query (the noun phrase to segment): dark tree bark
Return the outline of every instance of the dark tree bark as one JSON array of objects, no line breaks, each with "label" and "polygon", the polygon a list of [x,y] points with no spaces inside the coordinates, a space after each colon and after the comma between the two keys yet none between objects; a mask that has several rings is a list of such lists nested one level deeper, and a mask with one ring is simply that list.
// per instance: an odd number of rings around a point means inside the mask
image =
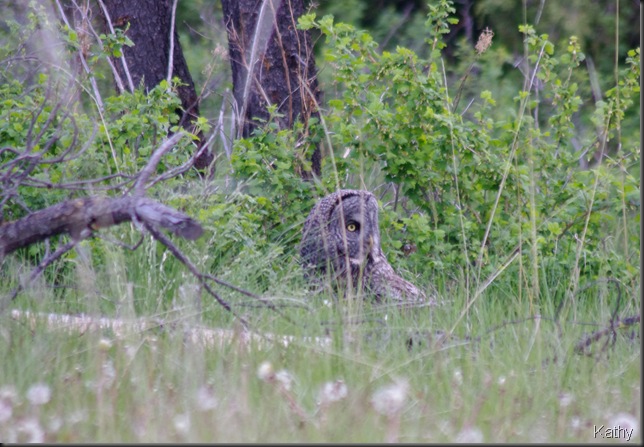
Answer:
[{"label": "dark tree bark", "polygon": [[[112,27],[124,29],[129,25],[126,34],[133,42],[135,46],[122,48],[127,66],[127,71],[120,59],[114,57],[113,62],[121,78],[127,86],[128,72],[136,89],[141,83],[149,90],[167,77],[170,51],[170,38],[173,2],[169,0],[140,0],[136,1],[120,0],[103,0]],[[199,117],[199,99],[182,51],[175,27],[173,39],[172,77],[178,77],[184,85],[177,89],[183,108],[179,112],[181,125],[189,131],[194,132],[192,123]],[[213,160],[213,155],[206,150],[195,161],[195,167],[202,169],[208,166]],[[202,133],[198,133],[199,140],[197,150],[206,142]],[[111,31],[103,10],[103,15],[106,34]]]},{"label": "dark tree bark", "polygon": [[[279,113],[284,116],[278,121],[281,128],[290,128],[298,120],[302,121],[307,132],[309,118],[319,116],[317,108],[320,97],[310,36],[308,32],[297,29],[297,21],[304,11],[303,0],[221,0],[228,34],[230,60],[233,76],[233,93],[241,116],[242,136],[248,137],[257,125],[253,118],[269,119],[267,105],[276,105]],[[319,177],[321,157],[319,146],[312,155],[312,172]],[[301,171],[302,178],[311,178],[311,172]],[[262,7],[264,20],[258,25]],[[246,85],[250,70],[250,83]],[[257,31],[259,38],[254,39]]]}]

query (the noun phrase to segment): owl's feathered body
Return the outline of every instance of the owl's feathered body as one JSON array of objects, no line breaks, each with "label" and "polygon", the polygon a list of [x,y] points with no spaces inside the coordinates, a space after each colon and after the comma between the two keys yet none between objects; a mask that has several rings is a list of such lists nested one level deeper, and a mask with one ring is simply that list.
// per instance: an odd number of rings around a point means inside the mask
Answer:
[{"label": "owl's feathered body", "polygon": [[378,205],[375,196],[368,191],[358,190],[340,190],[321,199],[314,207],[305,221],[300,249],[300,253],[308,276],[329,277],[338,282],[347,286],[348,281],[354,289],[362,289],[372,292],[379,301],[388,297],[398,301],[412,301],[421,302],[426,300],[426,295],[411,283],[398,276],[388,262],[381,248],[378,218]]}]

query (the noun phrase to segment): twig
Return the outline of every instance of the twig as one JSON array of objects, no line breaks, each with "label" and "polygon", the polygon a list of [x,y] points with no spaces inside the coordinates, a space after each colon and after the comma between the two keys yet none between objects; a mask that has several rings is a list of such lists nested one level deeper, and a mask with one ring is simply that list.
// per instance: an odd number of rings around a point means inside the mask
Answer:
[{"label": "twig", "polygon": [[[97,105],[100,111],[104,111],[104,106],[100,92],[97,85],[96,80],[91,70],[88,65],[84,55],[79,49],[78,55],[82,65],[89,78],[91,84],[95,94]],[[56,0],[60,15],[66,25],[70,29],[74,29],[70,25],[63,8],[60,2],[60,0]]]},{"label": "twig", "polygon": [[[37,267],[33,269],[29,277],[26,282],[30,283],[40,275],[48,265],[73,248],[80,241],[74,239],[59,247],[52,253],[45,257]],[[3,299],[0,303],[0,313],[4,312],[8,304],[15,299],[18,294],[25,286],[25,284],[19,284],[13,291],[12,293]]]},{"label": "twig", "polygon": [[152,155],[149,161],[140,173],[138,179],[133,187],[134,191],[133,192],[134,196],[142,197],[145,193],[145,184],[157,166],[164,154],[169,150],[185,135],[185,131],[179,131],[165,141]]},{"label": "twig", "polygon": [[[130,92],[134,92],[135,88],[123,51],[120,57],[123,69],[126,75]],[[109,13],[103,1],[104,0],[98,0],[105,18],[107,24],[112,34],[116,34],[115,33]],[[120,77],[117,72],[114,70],[115,79],[117,79],[117,82],[120,81]],[[113,68],[110,58],[108,56],[107,60]],[[92,30],[96,36],[96,34],[93,27],[91,27]],[[100,39],[98,39],[98,40],[100,44]]]},{"label": "twig", "polygon": [[172,80],[174,59],[174,49],[175,31],[176,15],[176,11],[178,0],[173,0],[172,10],[170,27],[169,36],[169,53],[168,62],[167,77],[168,89],[170,89],[172,84]]},{"label": "twig", "polygon": [[199,274],[204,279],[209,279],[214,282],[221,285],[236,291],[242,294],[255,299],[261,302],[265,306],[269,308],[277,313],[287,321],[293,325],[298,326],[298,324],[278,310],[274,303],[272,303],[264,298],[251,292],[245,290],[223,280],[217,278],[209,274]]},{"label": "twig", "polygon": [[598,341],[604,337],[609,335],[613,337],[608,338],[600,350],[600,354],[604,352],[608,346],[608,342],[612,340],[612,346],[616,340],[616,329],[628,327],[640,323],[641,315],[636,315],[612,322],[606,327],[596,331],[589,335],[583,338],[575,345],[574,350],[575,353],[589,355],[588,349],[593,343]]},{"label": "twig", "polygon": [[[251,48],[250,61],[247,65],[247,75],[244,86],[242,98],[243,98],[240,110],[240,121],[245,119],[246,112],[252,83],[255,78],[254,69],[256,63],[261,59],[261,55],[264,54],[269,41],[270,33],[276,21],[275,15],[281,4],[282,0],[264,0],[260,9],[254,34],[253,41]],[[267,104],[271,104],[270,100],[263,91],[259,92],[263,94]],[[244,47],[242,42],[239,42],[241,52],[242,56],[244,53]],[[268,10],[272,13],[267,20]],[[267,7],[267,3],[271,3],[271,8]],[[241,130],[245,127],[242,122]]]},{"label": "twig", "polygon": [[165,245],[176,258],[185,265],[192,274],[198,279],[200,283],[209,294],[214,297],[217,302],[241,322],[245,328],[249,328],[249,323],[232,309],[229,303],[223,300],[210,286],[204,279],[203,276],[192,262],[173,244],[171,240],[167,238],[164,234],[157,230],[154,226],[144,222],[145,227],[155,239]]}]

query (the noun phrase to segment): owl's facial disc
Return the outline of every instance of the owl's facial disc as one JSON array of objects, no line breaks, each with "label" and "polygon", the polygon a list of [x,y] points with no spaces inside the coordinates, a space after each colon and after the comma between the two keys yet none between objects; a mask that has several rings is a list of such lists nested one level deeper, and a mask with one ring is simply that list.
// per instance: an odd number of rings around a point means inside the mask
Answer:
[{"label": "owl's facial disc", "polygon": [[334,234],[333,240],[336,248],[335,252],[336,256],[346,259],[352,266],[363,266],[369,257],[376,257],[379,244],[378,215],[378,207],[376,199],[372,195],[360,194],[348,194],[340,199],[338,205],[331,212],[328,219],[328,234]]}]

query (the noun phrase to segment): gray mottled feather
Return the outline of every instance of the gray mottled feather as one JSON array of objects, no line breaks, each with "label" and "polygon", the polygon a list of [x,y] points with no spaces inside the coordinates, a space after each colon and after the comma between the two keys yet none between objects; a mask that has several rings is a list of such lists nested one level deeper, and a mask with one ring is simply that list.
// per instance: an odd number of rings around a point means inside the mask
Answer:
[{"label": "gray mottled feather", "polygon": [[[346,280],[351,280],[351,284],[375,295],[378,300],[388,298],[402,302],[428,302],[425,294],[414,285],[397,275],[387,260],[380,245],[380,236],[378,224],[378,207],[376,198],[369,191],[355,190],[340,190],[325,197],[318,201],[305,221],[300,248],[300,254],[309,279],[328,277],[337,282],[346,284]],[[348,232],[347,228],[355,229]]]}]

